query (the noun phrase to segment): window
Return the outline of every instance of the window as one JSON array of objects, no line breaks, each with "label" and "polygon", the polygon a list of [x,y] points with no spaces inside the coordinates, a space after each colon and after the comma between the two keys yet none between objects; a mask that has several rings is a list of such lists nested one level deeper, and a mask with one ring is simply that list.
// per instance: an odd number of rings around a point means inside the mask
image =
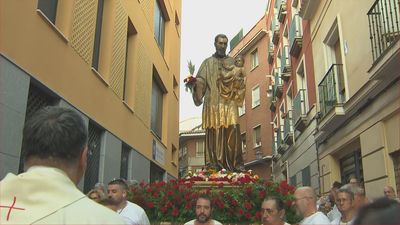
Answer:
[{"label": "window", "polygon": [[258,53],[257,49],[255,50],[251,53],[251,69],[253,69],[259,65],[258,60]]},{"label": "window", "polygon": [[129,146],[123,143],[122,145],[121,158],[120,175],[121,178],[128,179],[128,175],[129,161],[130,152],[131,150]]},{"label": "window", "polygon": [[252,108],[256,107],[256,106],[260,105],[260,93],[259,86],[257,86],[253,88],[252,91]]},{"label": "window", "polygon": [[174,74],[173,79],[173,88],[174,94],[177,99],[178,101],[179,99],[179,86],[176,78]]},{"label": "window", "polygon": [[245,103],[244,101],[242,106],[238,108],[239,112],[238,111],[239,115],[240,116],[241,116],[245,114]]},{"label": "window", "polygon": [[179,154],[179,158],[180,158],[184,157],[187,153],[187,148],[188,147],[184,146],[180,148]]},{"label": "window", "polygon": [[357,150],[357,151],[351,153],[345,156],[338,161],[340,161],[340,165],[341,179],[342,183],[348,183],[350,176],[355,176],[360,183],[363,183],[364,179],[363,178],[363,168],[362,163],[361,150]]},{"label": "window", "polygon": [[128,18],[127,31],[126,51],[125,64],[124,78],[123,95],[123,99],[124,101],[129,103],[133,103],[131,99],[132,98],[134,93],[133,86],[134,86],[133,81],[133,73],[134,69],[133,67],[133,63],[128,63],[134,61],[134,50],[135,34],[137,34],[137,32],[130,18]]},{"label": "window", "polygon": [[86,193],[93,188],[95,184],[99,181],[100,158],[102,138],[104,133],[104,129],[100,127],[93,121],[89,121],[88,128],[88,140],[87,147],[88,149],[87,166],[84,177],[84,193]]},{"label": "window", "polygon": [[160,140],[162,136],[162,120],[163,104],[163,100],[164,90],[160,84],[162,82],[158,79],[159,77],[157,72],[153,67],[153,73],[152,90],[151,121],[151,128],[155,135],[157,135]]},{"label": "window", "polygon": [[172,144],[171,150],[172,148],[171,156],[172,160],[171,163],[175,166],[177,166],[178,165],[177,160],[178,156],[177,158],[177,147],[176,149],[175,145]]},{"label": "window", "polygon": [[242,149],[242,153],[245,153],[246,151],[246,133],[242,133],[241,136],[241,141]]},{"label": "window", "polygon": [[178,36],[180,36],[180,23],[177,11],[175,11],[175,26],[178,33]]},{"label": "window", "polygon": [[296,184],[296,175],[294,175],[290,177],[290,185],[295,186],[296,186],[297,182]]},{"label": "window", "polygon": [[92,60],[92,67],[96,70],[98,71],[99,67],[100,48],[100,44],[102,25],[103,10],[104,4],[104,0],[99,0],[98,3],[97,13],[96,22],[95,34],[94,41],[93,53]]},{"label": "window", "polygon": [[163,53],[164,51],[164,47],[165,29],[165,20],[159,4],[157,0],[156,1],[155,7],[154,26],[154,33],[157,43],[160,48]]},{"label": "window", "polygon": [[339,34],[339,29],[338,24],[336,19],[335,21],[326,37],[324,41],[326,54],[326,63],[328,68],[331,68],[332,65],[337,65],[337,68],[333,75],[334,77],[333,79],[336,84],[334,87],[334,83],[328,84],[332,86],[332,89],[336,89],[337,96],[336,97],[338,102],[345,102],[346,98],[345,80],[343,68],[343,62],[342,53],[341,48],[342,50],[341,38]]},{"label": "window", "polygon": [[258,126],[254,128],[253,129],[253,144],[254,148],[260,147],[261,145],[261,125]]},{"label": "window", "polygon": [[57,10],[58,0],[39,0],[38,3],[38,8],[54,25],[56,20],[56,16]]},{"label": "window", "polygon": [[310,171],[310,167],[308,166],[306,167],[302,170],[302,186],[311,186],[311,180]]},{"label": "window", "polygon": [[204,157],[204,140],[200,140],[196,142],[196,157]]}]

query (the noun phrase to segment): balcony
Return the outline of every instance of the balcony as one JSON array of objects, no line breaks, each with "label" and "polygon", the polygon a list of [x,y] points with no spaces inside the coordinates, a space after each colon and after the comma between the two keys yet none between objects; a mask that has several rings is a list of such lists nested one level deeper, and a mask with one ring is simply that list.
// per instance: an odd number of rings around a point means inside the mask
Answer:
[{"label": "balcony", "polygon": [[270,106],[270,110],[271,112],[275,112],[276,110],[276,102],[274,90],[272,90],[272,93],[270,97],[269,98]]},{"label": "balcony", "polygon": [[280,68],[276,68],[275,71],[274,79],[275,77],[274,84],[274,92],[276,96],[276,97],[281,98],[283,94],[283,86],[281,76],[281,72]]},{"label": "balcony", "polygon": [[281,125],[280,128],[277,129],[277,149],[278,153],[282,154],[283,155],[287,148],[286,144],[282,141],[283,133],[283,125]]},{"label": "balcony", "polygon": [[383,54],[387,52],[400,38],[400,26],[399,24],[400,16],[399,12],[400,4],[397,0],[376,0],[372,6],[367,14],[368,16],[372,53],[374,64],[381,58]]},{"label": "balcony", "polygon": [[299,89],[299,90],[295,97],[293,101],[293,107],[294,107],[292,115],[293,115],[293,119],[294,127],[295,129],[301,132],[305,129],[307,125],[307,121],[306,100],[306,89]]},{"label": "balcony", "polygon": [[301,27],[301,23],[302,21],[299,15],[298,14],[294,15],[294,16],[290,26],[289,35],[290,54],[295,57],[298,57],[302,48],[302,40],[303,35]]},{"label": "balcony", "polygon": [[268,57],[268,63],[270,64],[274,63],[273,62],[274,56],[273,58],[274,50],[274,45],[271,41],[269,44]]},{"label": "balcony", "polygon": [[272,152],[273,158],[272,158],[275,163],[278,159],[277,144],[276,136],[273,137],[274,139],[271,146],[272,150]]},{"label": "balcony", "polygon": [[306,20],[310,20],[314,15],[319,5],[322,1],[320,0],[302,0],[300,9],[299,14],[302,18]]},{"label": "balcony", "polygon": [[276,0],[275,4],[275,8],[279,9],[278,10],[278,18],[279,22],[284,23],[285,18],[287,13],[286,6],[286,0]]},{"label": "balcony", "polygon": [[328,112],[335,108],[335,111],[344,113],[343,107],[343,97],[339,95],[339,87],[338,82],[339,78],[342,74],[342,64],[333,64],[329,69],[322,80],[318,86],[320,106],[320,112],[322,118],[326,116]]},{"label": "balcony", "polygon": [[271,30],[273,34],[272,37],[272,42],[276,45],[278,44],[280,36],[280,28],[278,22],[277,24],[277,19],[275,15],[272,19],[271,24]]},{"label": "balcony", "polygon": [[286,81],[287,81],[290,79],[291,73],[290,58],[288,48],[289,48],[288,45],[285,45],[282,50],[281,61],[281,78]]},{"label": "balcony", "polygon": [[292,110],[290,110],[286,113],[286,117],[284,119],[284,143],[285,143],[290,146],[291,145],[293,144],[293,132],[292,115]]}]

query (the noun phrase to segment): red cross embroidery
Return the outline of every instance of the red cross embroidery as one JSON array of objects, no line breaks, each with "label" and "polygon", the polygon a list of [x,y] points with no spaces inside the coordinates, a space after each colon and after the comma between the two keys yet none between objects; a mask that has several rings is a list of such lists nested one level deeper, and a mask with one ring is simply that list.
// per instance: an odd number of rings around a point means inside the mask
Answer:
[{"label": "red cross embroidery", "polygon": [[26,210],[23,208],[15,207],[16,199],[15,195],[13,201],[13,202],[11,206],[4,206],[0,205],[0,208],[6,208],[10,209],[8,211],[6,220],[8,221],[10,217],[11,213],[11,212],[13,209],[20,210]]}]

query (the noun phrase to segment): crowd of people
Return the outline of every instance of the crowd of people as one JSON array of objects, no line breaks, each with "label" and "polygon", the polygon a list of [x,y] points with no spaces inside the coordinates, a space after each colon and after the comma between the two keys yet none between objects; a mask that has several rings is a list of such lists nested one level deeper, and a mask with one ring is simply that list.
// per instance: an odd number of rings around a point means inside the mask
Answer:
[{"label": "crowd of people", "polygon": [[[0,224],[133,224],[142,225],[150,223],[145,211],[139,206],[127,200],[128,190],[128,183],[123,179],[115,179],[109,182],[106,193],[104,185],[98,184],[85,196],[76,186],[85,172],[87,157],[87,130],[81,116],[73,110],[59,107],[46,107],[35,114],[31,119],[26,122],[23,132],[23,139],[22,152],[26,172],[16,175],[9,173],[0,183]],[[393,187],[387,186],[383,188],[384,197],[371,202],[367,199],[363,188],[354,180],[345,185],[335,182],[329,195],[318,198],[315,190],[311,187],[298,187],[294,193],[294,205],[299,213],[303,218],[299,225],[314,224],[400,224],[400,204]],[[283,200],[269,195],[260,206],[262,214],[262,223],[266,225],[289,225],[285,220],[285,208]],[[210,198],[206,195],[200,195],[196,200],[194,211],[197,218],[188,218],[186,225],[222,225],[212,218],[212,206]]]}]

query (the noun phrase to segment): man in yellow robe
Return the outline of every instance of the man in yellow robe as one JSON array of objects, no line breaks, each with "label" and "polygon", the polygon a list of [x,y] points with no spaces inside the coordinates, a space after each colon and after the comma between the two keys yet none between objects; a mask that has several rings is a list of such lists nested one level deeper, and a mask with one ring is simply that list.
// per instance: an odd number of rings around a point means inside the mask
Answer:
[{"label": "man in yellow robe", "polygon": [[216,49],[216,53],[204,60],[200,67],[196,77],[196,81],[193,86],[193,99],[196,106],[203,104],[202,121],[202,127],[206,130],[205,151],[205,160],[208,167],[219,169],[224,168],[231,171],[244,171],[240,134],[240,128],[238,122],[238,107],[240,101],[243,102],[243,99],[235,101],[234,99],[227,99],[222,96],[218,87],[218,83],[220,75],[228,72],[230,68],[234,65],[234,59],[226,55],[226,51],[228,39],[225,35],[220,34],[215,37],[214,45]]},{"label": "man in yellow robe", "polygon": [[86,169],[87,149],[87,129],[80,115],[69,109],[57,107],[46,107],[34,115],[25,125],[23,139],[22,152],[27,171],[18,175],[10,173],[0,182],[0,224],[50,224],[54,225],[61,224],[124,224],[122,218],[116,213],[90,199],[77,189],[76,185],[82,177]]}]

